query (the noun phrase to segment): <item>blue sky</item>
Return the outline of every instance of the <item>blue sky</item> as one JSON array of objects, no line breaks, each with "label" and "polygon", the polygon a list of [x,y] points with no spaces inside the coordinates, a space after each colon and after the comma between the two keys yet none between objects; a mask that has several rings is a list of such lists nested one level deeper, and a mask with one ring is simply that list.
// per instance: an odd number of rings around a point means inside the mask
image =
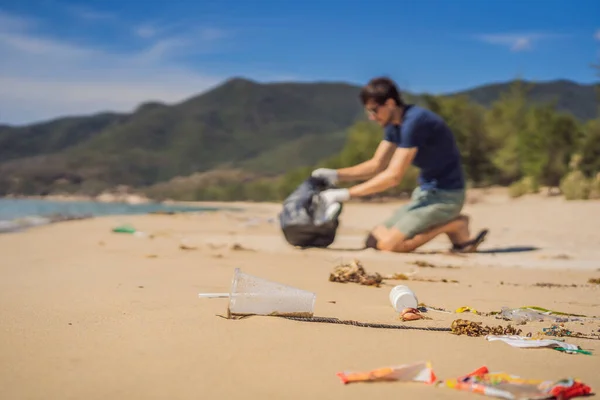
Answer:
[{"label": "blue sky", "polygon": [[21,124],[67,115],[93,113],[106,110],[131,111],[141,102],[151,100],[174,103],[211,88],[230,76],[242,76],[261,81],[299,80],[304,81],[343,81],[362,84],[375,75],[383,74],[393,77],[403,89],[413,92],[439,93],[460,90],[486,83],[510,80],[518,75],[533,80],[568,79],[583,83],[598,81],[589,64],[600,61],[600,0],[415,0],[379,1],[353,0],[247,0],[128,1],[124,0],[30,0],[26,1],[0,0],[0,123]]}]

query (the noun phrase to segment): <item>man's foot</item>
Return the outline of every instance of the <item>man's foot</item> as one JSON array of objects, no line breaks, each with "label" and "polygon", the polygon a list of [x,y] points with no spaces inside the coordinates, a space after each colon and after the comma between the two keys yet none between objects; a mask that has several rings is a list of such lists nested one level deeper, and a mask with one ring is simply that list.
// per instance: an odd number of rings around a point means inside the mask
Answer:
[{"label": "man's foot", "polygon": [[475,252],[480,244],[484,241],[489,230],[485,229],[480,231],[478,235],[473,239],[466,242],[462,244],[454,244],[450,252],[465,253],[470,253]]}]

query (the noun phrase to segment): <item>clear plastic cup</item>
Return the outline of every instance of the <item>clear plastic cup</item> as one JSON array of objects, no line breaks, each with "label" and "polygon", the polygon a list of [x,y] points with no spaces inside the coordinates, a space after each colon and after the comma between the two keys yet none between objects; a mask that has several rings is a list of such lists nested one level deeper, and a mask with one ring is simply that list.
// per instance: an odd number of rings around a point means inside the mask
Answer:
[{"label": "clear plastic cup", "polygon": [[228,312],[231,315],[241,316],[246,315],[271,315],[305,317],[312,317],[314,313],[314,309],[316,298],[316,294],[305,290],[274,282],[248,274],[242,272],[236,267],[230,291]]}]

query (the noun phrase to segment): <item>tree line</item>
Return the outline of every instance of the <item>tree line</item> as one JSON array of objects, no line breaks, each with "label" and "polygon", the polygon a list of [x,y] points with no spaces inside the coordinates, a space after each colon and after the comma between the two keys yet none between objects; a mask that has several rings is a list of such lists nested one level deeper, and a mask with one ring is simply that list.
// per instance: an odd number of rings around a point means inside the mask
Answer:
[{"label": "tree line", "polygon": [[[582,123],[571,114],[557,110],[556,102],[532,103],[527,101],[528,86],[518,79],[488,110],[463,96],[445,97],[426,95],[421,97],[419,103],[443,117],[454,133],[461,153],[469,187],[486,187],[494,185],[510,186],[510,194],[514,197],[537,192],[543,187],[558,187],[567,199],[583,199],[600,197],[600,111],[596,119]],[[153,198],[170,198],[184,200],[219,200],[280,201],[288,195],[318,167],[338,168],[357,164],[371,157],[382,137],[381,127],[367,121],[359,121],[350,128],[345,144],[339,153],[314,166],[298,168],[278,177],[254,177],[246,175],[242,180],[238,174],[227,174],[207,180],[201,179],[190,185],[159,184],[145,192]],[[412,167],[400,185],[380,195],[387,196],[396,196],[410,192],[416,185],[417,171]]]}]

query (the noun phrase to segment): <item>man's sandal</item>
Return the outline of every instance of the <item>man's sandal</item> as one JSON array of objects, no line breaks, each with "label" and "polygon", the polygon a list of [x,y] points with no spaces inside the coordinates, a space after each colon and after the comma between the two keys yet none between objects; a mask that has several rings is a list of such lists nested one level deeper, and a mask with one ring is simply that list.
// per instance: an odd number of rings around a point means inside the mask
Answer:
[{"label": "man's sandal", "polygon": [[461,244],[454,244],[450,252],[463,253],[468,253],[475,252],[480,244],[483,243],[488,232],[488,229],[483,229],[485,230],[480,231],[478,235],[473,239],[465,243]]}]

